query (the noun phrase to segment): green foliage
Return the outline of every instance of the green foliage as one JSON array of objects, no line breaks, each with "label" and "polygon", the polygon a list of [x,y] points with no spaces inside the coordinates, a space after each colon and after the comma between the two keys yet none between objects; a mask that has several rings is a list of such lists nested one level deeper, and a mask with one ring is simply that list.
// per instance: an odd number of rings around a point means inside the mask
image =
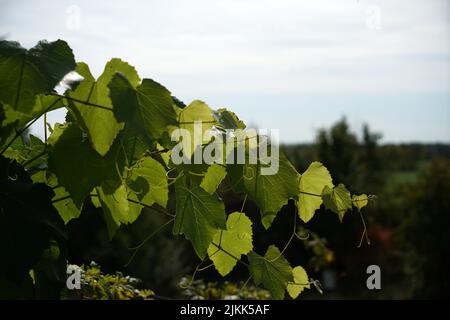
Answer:
[{"label": "green foliage", "polygon": [[262,166],[266,164],[256,163],[258,164],[229,165],[231,178],[236,191],[245,192],[253,200],[257,203],[261,211],[263,225],[267,229],[270,227],[277,214],[283,206],[287,204],[289,199],[293,199],[298,196],[298,174],[295,169],[281,152],[279,158],[279,169],[276,175],[261,175]]},{"label": "green foliage", "polygon": [[182,278],[179,285],[184,288],[182,292],[182,297],[186,299],[195,300],[267,300],[272,298],[268,291],[252,285],[240,283],[235,283],[226,281],[222,284],[215,282],[206,282],[200,279],[196,280],[189,284],[189,280],[186,278]]},{"label": "green foliage", "polygon": [[345,213],[352,208],[352,201],[350,192],[347,190],[343,184],[339,184],[338,186],[332,189],[326,185],[322,193],[322,197],[326,208],[336,213],[339,217],[342,223]]},{"label": "green foliage", "polygon": [[68,100],[68,104],[76,119],[88,134],[93,147],[102,157],[107,153],[119,132],[123,127],[123,123],[118,122],[112,112],[112,104],[108,85],[115,74],[119,72],[126,75],[130,81],[135,85],[139,84],[140,80],[135,69],[119,59],[113,59],[106,64],[103,74],[96,81],[91,74],[88,66],[84,63],[78,63],[76,70],[84,79],[77,85],[75,90],[67,92],[67,95],[71,98],[90,103],[101,107],[96,108],[84,103],[77,102],[76,100]]},{"label": "green foliage", "polygon": [[319,162],[313,162],[305,172],[301,175],[299,185],[299,199],[297,204],[299,211],[300,218],[305,222],[311,220],[314,215],[316,210],[319,209],[323,201],[321,197],[316,195],[322,195],[325,187],[333,187],[332,179],[328,170]]},{"label": "green foliage", "polygon": [[223,276],[225,276],[230,273],[242,256],[248,254],[253,249],[252,238],[252,222],[244,213],[234,212],[228,216],[227,223],[227,229],[218,231],[208,249],[208,253],[209,257],[213,262],[218,272]]},{"label": "green foliage", "polygon": [[173,231],[175,235],[180,234],[184,234],[187,239],[190,239],[198,256],[203,259],[212,240],[217,230],[226,228],[225,222],[226,218],[224,205],[217,195],[211,195],[198,186],[194,187],[187,186],[184,176],[176,182],[175,187],[177,208]]},{"label": "green foliage", "polygon": [[61,299],[72,300],[150,300],[154,295],[154,291],[146,289],[141,289],[141,280],[127,276],[125,276],[119,272],[115,274],[104,274],[99,266],[92,262],[90,266],[85,266],[83,265],[80,267],[73,265],[72,266],[80,269],[81,278],[80,283],[81,287],[80,290],[70,290],[64,289],[61,295]]},{"label": "green foliage", "polygon": [[292,299],[296,299],[305,289],[310,289],[310,285],[308,276],[305,270],[300,266],[297,267],[296,267],[292,270],[294,279],[293,283],[289,284],[288,283],[287,290]]},{"label": "green foliage", "polygon": [[[0,109],[1,181],[0,228],[4,231],[1,235],[8,262],[0,266],[6,278],[1,280],[11,288],[10,279],[16,280],[16,292],[31,286],[29,272],[32,268],[35,275],[35,288],[40,285],[43,273],[50,281],[59,282],[61,277],[51,276],[63,272],[64,251],[61,247],[64,224],[78,217],[86,200],[102,208],[109,235],[111,239],[122,225],[136,221],[144,207],[158,208],[173,218],[165,223],[173,223],[173,235],[182,235],[191,242],[196,254],[202,259],[209,257],[221,275],[227,275],[239,261],[248,266],[254,282],[267,288],[273,298],[282,299],[289,284],[306,287],[303,274],[298,267],[293,270],[286,258],[274,245],[270,246],[264,257],[252,251],[253,221],[242,212],[227,214],[219,185],[228,183],[235,194],[243,193],[259,207],[262,225],[268,229],[281,209],[291,200],[296,201],[300,217],[305,222],[310,221],[323,202],[327,208],[337,213],[342,221],[345,213],[352,208],[352,197],[342,184],[335,188],[328,170],[320,163],[314,162],[301,176],[283,153],[272,152],[272,161],[279,162],[279,168],[270,175],[262,174],[270,165],[266,159],[256,159],[255,163],[221,165],[204,163],[175,165],[168,160],[174,144],[169,136],[177,127],[193,133],[197,121],[202,121],[202,134],[213,127],[224,135],[226,129],[242,129],[246,126],[234,113],[225,109],[213,110],[204,102],[195,100],[186,106],[178,100],[162,85],[150,79],[140,79],[134,67],[119,59],[110,60],[99,78],[95,80],[84,62],[75,64],[72,52],[64,41],[59,40],[51,43],[41,42],[33,49],[25,50],[16,42],[0,41]],[[66,123],[55,125],[47,142],[33,136],[28,143],[17,139],[40,116],[50,110],[67,107]],[[61,95],[54,92],[54,88],[64,75],[75,69],[84,79]],[[196,148],[209,148],[214,139],[200,137],[192,142],[188,158],[192,156]],[[261,138],[256,136],[256,144],[241,140],[246,156],[251,157]],[[172,208],[170,198],[175,202],[176,209],[175,216],[169,212]],[[359,209],[363,207],[364,199],[358,197]],[[291,289],[291,295],[296,296],[302,291]],[[57,252],[54,248],[59,248],[57,257],[47,252]],[[48,273],[50,266],[59,272]],[[174,195],[169,192],[172,182]]]},{"label": "green foliage", "polygon": [[294,281],[293,277],[292,268],[287,260],[283,256],[276,246],[272,245],[268,249],[264,257],[263,257],[252,251],[248,256],[250,264],[249,268],[252,277],[257,285],[262,283],[270,292],[273,298],[278,299],[284,299],[286,287],[289,283]]},{"label": "green foliage", "polygon": [[213,165],[209,166],[201,183],[200,186],[202,188],[209,193],[212,194],[215,192],[220,184],[226,176],[227,175],[226,168],[223,166],[216,164],[211,164]]}]

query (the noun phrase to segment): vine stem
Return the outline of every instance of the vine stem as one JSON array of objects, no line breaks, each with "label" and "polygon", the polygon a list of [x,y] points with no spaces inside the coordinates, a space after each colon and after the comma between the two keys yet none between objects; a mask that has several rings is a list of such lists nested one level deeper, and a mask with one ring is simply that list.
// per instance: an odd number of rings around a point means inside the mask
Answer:
[{"label": "vine stem", "polygon": [[241,212],[242,214],[247,200],[248,195],[246,193],[241,207],[240,213]]},{"label": "vine stem", "polygon": [[66,196],[53,200],[52,199],[52,203],[54,203],[65,200],[71,198],[71,196],[69,195],[67,196]]},{"label": "vine stem", "polygon": [[40,153],[28,160],[23,163],[22,166],[25,167],[29,164],[36,160],[37,159],[41,157],[47,153],[47,151],[44,151]]},{"label": "vine stem", "polygon": [[133,200],[129,198],[127,198],[127,202],[128,201],[132,203],[141,205],[146,208],[153,209],[156,211],[163,213],[173,218],[176,216],[168,212],[164,211],[158,207],[156,206],[150,206],[145,204],[138,201]]},{"label": "vine stem", "polygon": [[[201,266],[206,260],[206,258],[200,262],[196,267],[191,277],[190,282],[185,285],[181,285],[180,283],[180,287],[183,289],[187,289],[194,281],[195,277],[197,273],[203,270],[205,270],[211,266],[212,264],[205,268],[201,268]],[[218,251],[214,252],[217,253]]]},{"label": "vine stem", "polygon": [[222,248],[222,247],[217,244],[213,242],[211,244],[218,248],[218,249],[226,254],[237,261],[238,262],[248,267],[249,267],[249,265],[226,250]]},{"label": "vine stem", "polygon": [[371,242],[368,236],[367,228],[366,225],[365,220],[361,212],[361,210],[358,210],[360,217],[362,221],[364,230],[363,231],[359,244],[357,247],[358,249],[361,248],[363,241],[365,235],[367,243],[370,247],[371,243]]},{"label": "vine stem", "polygon": [[53,92],[48,94],[54,96],[58,97],[79,103],[93,107],[101,109],[111,111],[109,112],[113,112],[113,109],[100,105],[86,101],[85,101],[68,96],[62,95]]},{"label": "vine stem", "polygon": [[288,241],[280,253],[277,257],[271,260],[268,261],[270,262],[274,262],[280,258],[284,253],[287,249],[296,235],[297,217],[297,210],[294,210],[294,220],[293,231]]},{"label": "vine stem", "polygon": [[136,255],[143,245],[157,234],[168,225],[175,220],[172,218],[159,227],[155,230],[148,236],[137,246],[128,248],[130,250],[134,250],[134,251],[127,263],[123,266],[125,267],[129,266],[129,265],[133,260]]}]

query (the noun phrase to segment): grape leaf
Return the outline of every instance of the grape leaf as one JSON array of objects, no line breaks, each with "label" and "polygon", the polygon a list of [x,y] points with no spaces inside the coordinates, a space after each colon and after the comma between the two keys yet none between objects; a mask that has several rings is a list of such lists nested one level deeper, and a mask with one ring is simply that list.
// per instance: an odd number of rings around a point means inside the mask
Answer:
[{"label": "grape leaf", "polygon": [[5,157],[16,160],[19,164],[23,165],[25,164],[29,167],[37,166],[47,162],[47,155],[43,153],[45,149],[45,145],[40,139],[33,135],[29,135],[29,140],[27,143],[23,137],[16,139],[4,153]]},{"label": "grape leaf", "polygon": [[310,285],[308,276],[305,270],[301,266],[297,266],[299,267],[296,267],[292,270],[294,279],[294,283],[292,284],[288,284],[287,289],[287,290],[289,294],[292,299],[296,299],[304,290],[305,289],[310,289]]},{"label": "grape leaf", "polygon": [[225,276],[232,271],[238,261],[235,259],[240,259],[241,255],[244,255],[248,253],[253,249],[252,238],[252,222],[244,213],[238,212],[234,212],[228,216],[227,223],[227,229],[218,231],[215,235],[211,244],[208,249],[208,254],[218,272],[223,276]]},{"label": "grape leaf", "polygon": [[246,126],[243,121],[240,120],[235,113],[228,110],[224,108],[222,108],[213,113],[215,114],[214,115],[218,121],[219,124],[225,129],[244,129],[247,127]]},{"label": "grape leaf", "polygon": [[248,255],[249,261],[250,263],[249,268],[256,285],[263,284],[264,287],[269,290],[273,298],[279,300],[284,299],[287,283],[293,281],[293,276],[292,269],[289,263],[281,254],[277,246],[271,245],[268,249],[264,257],[263,257],[252,251]]},{"label": "grape leaf", "polygon": [[52,200],[52,204],[57,210],[60,216],[66,224],[71,220],[79,217],[83,206],[77,207],[64,187],[58,185],[57,179],[55,175],[50,174],[46,171],[41,170],[32,175],[31,177],[34,183],[44,183],[53,189],[55,194]]},{"label": "grape leaf", "polygon": [[185,177],[181,177],[175,184],[176,200],[176,215],[173,230],[174,235],[184,234],[187,239],[191,240],[194,248],[198,256],[203,259],[212,240],[218,229],[226,229],[226,216],[223,202],[215,195],[211,195],[198,186],[189,188],[186,184]]},{"label": "grape leaf", "polygon": [[297,204],[300,218],[306,223],[312,219],[316,210],[319,209],[322,203],[322,197],[321,197],[323,189],[327,186],[331,188],[333,187],[332,179],[328,170],[319,162],[313,162],[304,173],[300,176],[299,189],[300,192]]},{"label": "grape leaf", "polygon": [[216,191],[218,187],[225,177],[227,173],[226,171],[226,167],[216,164],[211,164],[213,165],[209,166],[202,181],[200,185],[204,190],[211,194],[212,194]]},{"label": "grape leaf", "polygon": [[131,202],[129,203],[130,209],[130,222],[134,222],[138,217],[143,205],[150,206],[156,203],[164,208],[167,206],[168,196],[168,183],[165,169],[159,162],[152,158],[147,156],[136,163],[136,165],[131,168],[131,176],[127,179],[128,195],[129,199],[142,204],[139,204]]},{"label": "grape leaf", "polygon": [[150,139],[159,139],[163,133],[167,130],[167,126],[176,124],[176,114],[173,107],[173,103],[170,92],[164,87],[158,83],[150,79],[144,79],[140,85],[136,87],[122,74],[118,73],[114,75],[108,86],[110,90],[110,96],[114,106],[114,114],[118,121],[124,122],[142,130]]},{"label": "grape leaf", "polygon": [[120,181],[119,173],[123,171],[124,162],[119,152],[120,150],[119,145],[113,146],[109,152],[105,157],[101,157],[91,146],[88,140],[83,137],[83,133],[76,123],[70,123],[63,126],[63,133],[59,127],[54,134],[59,136],[50,150],[49,161],[49,170],[56,174],[59,184],[68,191],[77,207],[80,207],[84,200],[95,186],[101,186],[104,181],[109,180],[116,180]]},{"label": "grape leaf", "polygon": [[123,127],[123,123],[119,123],[113,113],[113,106],[110,97],[110,90],[108,85],[116,72],[120,72],[122,76],[126,76],[131,86],[135,87],[139,85],[140,79],[135,69],[127,63],[115,57],[106,64],[104,71],[97,81],[93,78],[87,65],[83,63],[78,63],[76,71],[84,78],[73,91],[70,91],[66,94],[70,97],[93,104],[101,106],[101,108],[77,102],[69,99],[69,106],[78,121],[83,127],[88,134],[94,148],[99,154],[103,156],[107,153],[118,133]]},{"label": "grape leaf", "polygon": [[263,165],[259,163],[258,164],[228,165],[229,172],[232,179],[232,184],[236,192],[245,192],[253,200],[257,203],[261,211],[263,224],[266,229],[270,227],[274,219],[283,206],[287,204],[290,198],[294,198],[298,196],[298,173],[292,165],[286,158],[283,153],[280,152],[278,157],[273,154],[273,161],[278,161],[279,165],[278,173],[271,175],[262,175],[261,170]]},{"label": "grape leaf", "polygon": [[[193,155],[196,148],[201,148],[202,144],[205,144],[209,142],[209,139],[204,139],[204,133],[212,128],[216,122],[213,116],[213,112],[207,104],[202,101],[198,100],[194,100],[186,107],[179,112],[178,120],[179,122],[179,128],[187,130],[190,134],[191,138],[191,142],[189,148],[191,152],[186,151],[185,155],[188,159]],[[196,132],[200,135],[197,138],[194,134],[195,122],[201,123],[201,130]]]},{"label": "grape leaf", "polygon": [[126,223],[130,222],[128,214],[129,213],[129,209],[127,197],[127,191],[125,185],[120,185],[114,192],[110,193],[106,193],[104,187],[96,188],[97,193],[99,201],[103,210],[107,226],[108,232],[110,239],[112,238],[119,227],[122,223]]},{"label": "grape leaf", "polygon": [[52,42],[40,41],[36,46],[29,50],[24,49],[19,43],[4,40],[0,40],[0,100],[4,104],[11,106],[13,110],[26,114],[30,113],[35,105],[35,98],[37,94],[51,92],[63,77],[69,72],[75,69],[75,63],[72,51],[65,41],[59,40]]},{"label": "grape leaf", "polygon": [[324,188],[322,197],[326,208],[334,212],[338,215],[341,223],[346,212],[346,211],[352,208],[352,202],[350,193],[343,184],[339,184],[338,186],[333,189],[327,186]]},{"label": "grape leaf", "polygon": [[353,195],[352,198],[352,202],[355,207],[360,211],[360,210],[368,205],[368,196],[365,194],[364,194],[357,196],[358,195]]}]

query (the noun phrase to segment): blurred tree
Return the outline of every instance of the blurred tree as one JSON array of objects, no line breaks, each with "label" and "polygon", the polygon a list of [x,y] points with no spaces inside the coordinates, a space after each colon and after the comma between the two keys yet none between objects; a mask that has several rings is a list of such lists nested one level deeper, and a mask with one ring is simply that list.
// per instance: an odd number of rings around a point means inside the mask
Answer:
[{"label": "blurred tree", "polygon": [[317,157],[334,175],[336,181],[340,181],[347,185],[352,186],[354,192],[365,192],[376,193],[382,187],[383,179],[383,171],[381,158],[379,152],[378,142],[381,138],[381,134],[371,132],[367,124],[363,126],[362,138],[360,142],[355,133],[351,132],[347,121],[344,117],[329,129],[321,129],[318,133],[316,139]]},{"label": "blurred tree", "polygon": [[405,282],[410,288],[411,298],[427,299],[450,298],[450,277],[449,273],[450,267],[450,197],[450,158],[442,158],[433,160],[431,164],[420,175],[417,183],[406,188],[403,209],[403,222],[399,228],[398,243],[404,262]]}]

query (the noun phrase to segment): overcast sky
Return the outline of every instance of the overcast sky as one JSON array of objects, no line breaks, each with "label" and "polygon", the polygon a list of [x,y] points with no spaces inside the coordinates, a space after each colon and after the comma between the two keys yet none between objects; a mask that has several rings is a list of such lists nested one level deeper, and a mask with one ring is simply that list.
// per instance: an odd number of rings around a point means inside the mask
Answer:
[{"label": "overcast sky", "polygon": [[[96,76],[111,57],[119,57],[135,66],[141,77],[151,78],[163,84],[175,95],[187,103],[194,99],[202,99],[214,108],[229,107],[248,123],[267,129],[279,129],[282,142],[300,142],[313,141],[317,128],[326,127],[345,115],[355,131],[359,131],[363,123],[368,122],[372,129],[383,133],[383,142],[434,141],[450,142],[450,1],[446,0],[303,0],[230,0],[92,1],[36,1],[0,0],[0,36],[19,41],[24,47],[31,47],[40,39],[65,39],[73,49],[77,60],[87,62]],[[62,112],[57,112],[50,119],[62,121]]]}]

